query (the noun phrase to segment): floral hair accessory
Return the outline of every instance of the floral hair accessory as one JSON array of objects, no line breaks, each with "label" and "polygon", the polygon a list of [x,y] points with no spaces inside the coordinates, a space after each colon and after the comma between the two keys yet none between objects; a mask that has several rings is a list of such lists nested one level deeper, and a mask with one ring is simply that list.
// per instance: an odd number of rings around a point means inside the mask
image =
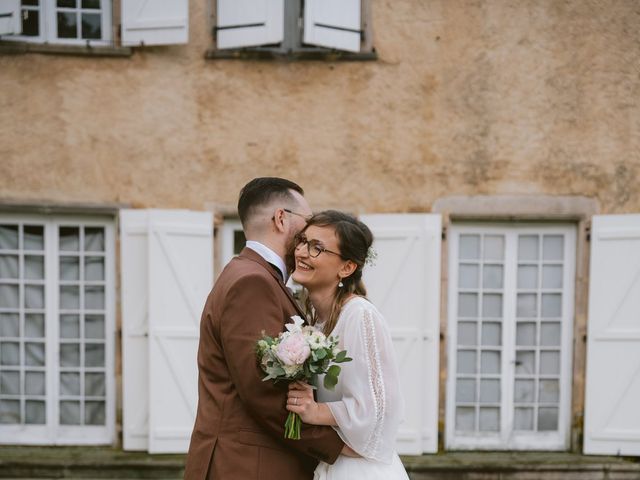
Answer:
[{"label": "floral hair accessory", "polygon": [[365,264],[371,266],[375,266],[375,262],[377,258],[377,252],[373,247],[369,247],[365,260]]}]

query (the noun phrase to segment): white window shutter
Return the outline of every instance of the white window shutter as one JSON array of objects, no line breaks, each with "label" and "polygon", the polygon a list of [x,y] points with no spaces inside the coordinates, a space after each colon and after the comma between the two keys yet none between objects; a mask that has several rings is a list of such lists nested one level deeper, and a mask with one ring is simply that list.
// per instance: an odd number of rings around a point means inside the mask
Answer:
[{"label": "white window shutter", "polygon": [[284,37],[284,0],[217,0],[217,20],[216,25],[218,49],[238,48],[280,43]]},{"label": "white window shutter", "polygon": [[207,212],[165,211],[151,210],[149,216],[149,297],[149,431],[149,453],[187,453],[197,407],[197,355],[201,310],[213,283],[213,215]]},{"label": "white window shutter", "polygon": [[359,52],[361,44],[361,0],[305,0],[304,19],[304,43],[341,50]]},{"label": "white window shutter", "polygon": [[122,0],[121,18],[122,26],[122,44],[126,46],[147,45],[159,45],[182,44],[188,43],[188,0]]},{"label": "white window shutter", "polygon": [[593,217],[592,225],[586,382],[584,440],[584,453],[630,456],[640,456],[640,416],[639,412],[640,390],[640,215],[607,215]]},{"label": "white window shutter", "polygon": [[365,266],[364,279],[369,298],[381,310],[391,329],[397,355],[405,404],[405,419],[400,428],[397,447],[399,453],[417,455],[427,452],[437,452],[438,440],[439,343],[441,236],[441,216],[434,214],[378,214],[361,216],[361,220],[369,226],[375,238],[374,245],[377,255],[374,266]]},{"label": "white window shutter", "polygon": [[22,24],[21,19],[21,15],[20,0],[2,0],[0,3],[0,35],[16,35],[21,33]]},{"label": "white window shutter", "polygon": [[123,450],[135,450],[146,451],[148,447],[149,384],[148,345],[148,257],[149,253],[148,238],[148,210],[121,210],[120,216],[121,283],[122,333],[123,419]]}]

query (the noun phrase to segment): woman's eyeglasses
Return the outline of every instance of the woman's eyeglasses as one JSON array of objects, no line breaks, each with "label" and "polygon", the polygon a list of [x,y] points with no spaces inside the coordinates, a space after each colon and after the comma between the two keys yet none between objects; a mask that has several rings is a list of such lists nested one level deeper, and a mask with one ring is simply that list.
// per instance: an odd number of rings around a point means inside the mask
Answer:
[{"label": "woman's eyeglasses", "polygon": [[341,254],[327,249],[323,246],[316,240],[308,240],[305,235],[301,234],[297,234],[294,238],[296,248],[302,244],[306,245],[308,251],[309,257],[315,258],[319,256],[322,252],[330,253],[338,256],[342,258]]}]

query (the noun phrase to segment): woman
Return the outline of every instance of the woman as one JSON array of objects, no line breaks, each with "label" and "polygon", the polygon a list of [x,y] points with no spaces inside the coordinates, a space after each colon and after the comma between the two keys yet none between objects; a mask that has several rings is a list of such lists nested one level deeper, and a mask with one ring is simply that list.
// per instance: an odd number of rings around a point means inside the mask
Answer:
[{"label": "woman", "polygon": [[294,280],[305,287],[308,292],[307,308],[312,322],[326,334],[338,335],[340,344],[354,360],[343,365],[335,391],[328,391],[319,383],[316,403],[311,387],[300,382],[291,383],[287,403],[287,409],[300,415],[302,421],[309,424],[333,426],[344,441],[358,455],[354,457],[341,455],[332,466],[321,461],[315,472],[314,480],[351,480],[355,479],[382,480],[409,479],[395,450],[396,436],[402,413],[402,402],[391,336],[383,318],[376,308],[365,298],[366,292],[362,279],[362,273],[373,238],[367,226],[350,215],[335,211],[325,211],[312,217],[303,231],[296,239]]}]

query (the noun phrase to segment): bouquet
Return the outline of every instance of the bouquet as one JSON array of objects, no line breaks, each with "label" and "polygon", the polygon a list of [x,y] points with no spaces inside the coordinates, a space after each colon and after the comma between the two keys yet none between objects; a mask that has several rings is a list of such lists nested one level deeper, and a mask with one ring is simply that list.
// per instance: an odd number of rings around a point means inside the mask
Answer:
[{"label": "bouquet", "polygon": [[[272,380],[276,382],[281,380],[290,381],[302,380],[310,383],[317,375],[324,374],[324,387],[332,391],[338,381],[338,376],[341,370],[340,366],[335,364],[351,361],[346,351],[338,348],[338,336],[327,336],[312,326],[303,326],[304,320],[298,316],[292,316],[293,323],[286,324],[286,331],[281,333],[275,338],[264,335],[257,343],[257,354],[259,363],[263,371],[267,374],[262,381]],[[301,420],[298,414],[289,412],[285,425],[285,439],[300,439]]]}]

